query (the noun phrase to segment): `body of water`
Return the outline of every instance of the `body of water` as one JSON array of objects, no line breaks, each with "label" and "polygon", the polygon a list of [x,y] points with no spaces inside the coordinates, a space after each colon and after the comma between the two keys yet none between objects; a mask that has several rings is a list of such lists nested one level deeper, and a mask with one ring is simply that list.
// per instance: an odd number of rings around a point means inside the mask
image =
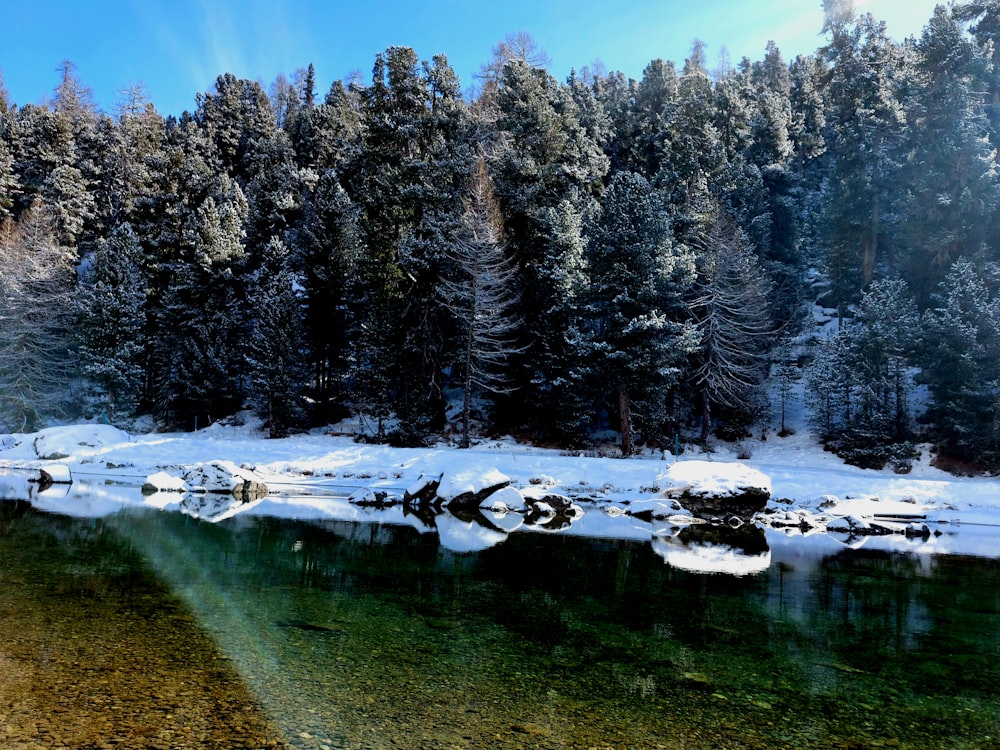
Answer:
[{"label": "body of water", "polygon": [[[482,551],[457,553],[412,526],[330,520],[301,521],[245,514],[213,524],[172,511],[124,510],[94,519],[47,514],[23,502],[0,502],[0,746],[14,748],[870,748],[983,748],[1000,746],[1000,563],[992,559],[799,543],[756,528],[692,527],[656,542],[517,532]],[[743,576],[687,570],[684,561],[700,550],[732,550],[764,564]]]}]

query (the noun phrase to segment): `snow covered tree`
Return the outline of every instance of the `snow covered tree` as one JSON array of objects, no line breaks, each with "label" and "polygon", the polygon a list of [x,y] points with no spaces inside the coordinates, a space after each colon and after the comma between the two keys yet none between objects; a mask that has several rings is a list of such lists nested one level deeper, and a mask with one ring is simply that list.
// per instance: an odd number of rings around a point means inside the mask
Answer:
[{"label": "snow covered tree", "polygon": [[109,423],[132,415],[141,392],[144,375],[143,361],[146,344],[144,339],[146,286],[141,265],[142,250],[138,237],[129,224],[117,226],[108,238],[99,243],[80,300],[82,313],[79,354],[83,372],[91,385],[105,421]]},{"label": "snow covered tree", "polygon": [[680,322],[683,312],[681,297],[694,280],[694,259],[687,247],[674,245],[665,206],[660,196],[640,174],[621,172],[614,175],[602,199],[601,210],[592,222],[586,256],[589,285],[582,296],[580,329],[587,348],[595,407],[616,415],[623,456],[633,454],[636,413],[643,437],[648,440],[661,434],[666,417],[667,390],[678,383],[682,359],[695,348],[694,332]]},{"label": "snow covered tree", "polygon": [[1000,202],[1000,188],[995,151],[989,142],[988,122],[981,112],[979,81],[988,61],[944,8],[939,5],[916,46],[916,89],[909,105],[910,121],[906,136],[908,157],[902,167],[904,195],[901,205],[899,265],[923,307],[956,259],[977,255],[995,231],[993,217]]},{"label": "snow covered tree", "polygon": [[502,208],[508,249],[518,271],[521,327],[512,375],[517,401],[507,400],[497,414],[509,429],[531,429],[538,434],[563,440],[579,434],[579,414],[573,406],[578,397],[562,392],[577,357],[569,334],[574,298],[561,295],[557,285],[560,280],[577,272],[570,266],[580,260],[581,238],[566,233],[581,229],[579,222],[600,192],[609,162],[595,139],[580,123],[579,112],[570,92],[545,72],[516,59],[506,64],[497,95],[499,148],[491,164],[497,198]]},{"label": "snow covered tree", "polygon": [[448,249],[448,255],[454,266],[455,276],[442,280],[441,290],[448,308],[457,319],[461,344],[459,366],[463,391],[461,448],[470,445],[470,426],[473,398],[480,393],[501,393],[508,390],[509,381],[504,369],[515,347],[513,338],[517,323],[513,310],[516,299],[513,287],[515,272],[504,251],[502,218],[493,193],[491,182],[484,159],[480,158],[466,198],[461,228]]},{"label": "snow covered tree", "polygon": [[721,213],[710,230],[698,243],[698,278],[690,307],[700,337],[691,375],[691,383],[700,400],[701,443],[707,445],[717,408],[726,412],[725,428],[728,434],[738,435],[759,417],[764,406],[763,389],[773,328],[769,313],[768,296],[771,284],[746,236],[727,215]]},{"label": "snow covered tree", "polygon": [[348,305],[357,282],[355,278],[361,245],[359,222],[359,207],[350,198],[342,186],[334,169],[326,169],[320,176],[312,197],[305,207],[305,219],[299,232],[299,245],[305,301],[303,333],[308,349],[312,372],[310,393],[316,418],[328,421],[335,418],[347,400],[352,317]]},{"label": "snow covered tree", "polygon": [[298,283],[290,268],[288,251],[279,238],[272,238],[264,250],[260,266],[251,280],[248,299],[253,311],[252,332],[249,337],[247,360],[250,369],[255,408],[258,414],[266,420],[270,438],[286,437],[290,429],[302,424],[304,416],[304,391],[306,371],[302,339],[302,303],[299,296]]},{"label": "snow covered tree", "polygon": [[54,235],[53,220],[43,206],[37,205],[22,214],[19,223],[7,222],[0,228],[0,422],[7,431],[29,432],[41,428],[47,418],[70,416],[74,408],[71,385],[77,373],[72,335],[76,322],[77,308],[73,301],[74,279],[73,257],[60,247]]},{"label": "snow covered tree", "polygon": [[931,396],[928,413],[940,453],[993,470],[1000,466],[1000,269],[991,265],[980,271],[967,257],[957,260],[934,296],[932,306],[923,317],[923,330],[925,341],[924,376],[928,383]]},{"label": "snow covered tree", "polygon": [[912,388],[911,370],[919,331],[919,318],[914,301],[905,283],[899,279],[875,281],[862,297],[853,320],[843,325],[834,339],[820,350],[811,369],[808,383],[809,403],[814,423],[819,429],[824,440],[829,441],[848,462],[867,467],[880,468],[888,460],[902,461],[908,459],[912,449],[907,442],[912,437],[912,417],[910,403]]},{"label": "snow covered tree", "polygon": [[900,51],[887,35],[885,25],[868,14],[856,19],[839,5],[828,12],[824,29],[831,37],[822,54],[830,66],[825,89],[828,157],[830,161],[830,172],[823,197],[822,224],[825,243],[828,248],[827,266],[837,303],[851,302],[875,278],[876,266],[891,257],[889,221],[892,217],[902,129],[905,121],[899,95],[903,66]]},{"label": "snow covered tree", "polygon": [[248,205],[238,185],[223,174],[216,189],[189,217],[182,236],[181,256],[167,264],[161,307],[157,312],[154,367],[156,412],[173,426],[188,428],[204,426],[239,409],[247,392],[244,350],[247,327],[244,228]]}]

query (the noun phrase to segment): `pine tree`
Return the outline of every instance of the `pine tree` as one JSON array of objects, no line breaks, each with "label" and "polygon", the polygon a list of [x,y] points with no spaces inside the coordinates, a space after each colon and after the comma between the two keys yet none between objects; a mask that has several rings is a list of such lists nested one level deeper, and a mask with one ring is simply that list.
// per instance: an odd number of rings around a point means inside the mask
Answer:
[{"label": "pine tree", "polygon": [[837,303],[851,302],[875,277],[876,267],[892,256],[890,227],[886,224],[892,217],[899,157],[898,147],[904,122],[899,90],[903,69],[901,53],[886,33],[885,24],[866,14],[856,20],[838,11],[829,13],[824,30],[830,34],[830,41],[822,52],[829,65],[825,94],[827,104],[828,146],[831,162],[829,178],[823,198],[823,235],[829,250],[827,265]]},{"label": "pine tree", "polygon": [[143,336],[145,325],[145,281],[141,266],[142,248],[136,234],[128,223],[117,227],[108,238],[99,243],[80,303],[82,309],[80,359],[83,371],[91,385],[106,422],[115,423],[134,414],[144,379],[143,356],[146,346]]},{"label": "pine tree", "polygon": [[575,408],[580,395],[568,392],[577,355],[570,334],[573,298],[560,295],[559,280],[574,274],[583,240],[571,232],[583,229],[579,222],[600,192],[609,162],[595,139],[580,125],[578,109],[569,91],[545,72],[516,59],[506,64],[496,100],[500,147],[491,163],[497,197],[503,212],[507,243],[517,270],[522,325],[512,375],[516,401],[509,400],[498,409],[498,416],[508,429],[530,429],[541,435],[562,440],[579,440],[581,413]]},{"label": "pine tree", "polygon": [[900,265],[923,307],[956,259],[977,255],[992,236],[993,218],[1000,201],[996,154],[988,139],[988,123],[981,113],[977,88],[981,72],[989,63],[944,8],[939,5],[916,46],[917,85],[909,106],[910,120],[907,135],[907,160],[903,166],[905,197],[901,202]]},{"label": "pine tree", "polygon": [[305,372],[302,342],[302,303],[297,290],[298,283],[290,268],[288,250],[278,238],[272,238],[264,250],[260,266],[251,280],[249,298],[253,311],[253,324],[247,359],[250,368],[256,412],[266,420],[271,438],[286,437],[291,429],[302,424],[304,417],[304,400]]},{"label": "pine tree", "polygon": [[926,339],[925,371],[931,395],[928,415],[931,419],[940,453],[991,469],[1000,466],[1000,312],[1000,269],[990,265],[980,271],[970,259],[962,258],[957,260],[933,297],[933,306],[924,314],[922,330]]},{"label": "pine tree", "polygon": [[914,301],[905,283],[899,279],[875,281],[862,297],[854,319],[840,328],[836,337],[818,353],[810,374],[808,388],[814,425],[819,428],[823,439],[835,445],[839,454],[849,462],[865,467],[880,468],[890,459],[900,464],[911,457],[912,416],[910,410],[912,387],[911,371],[917,339],[919,319]]},{"label": "pine tree", "polygon": [[156,313],[157,332],[154,352],[156,413],[172,425],[181,428],[203,427],[217,419],[231,414],[241,407],[247,390],[245,375],[246,293],[244,231],[247,205],[240,187],[223,175],[216,189],[187,219],[182,236],[182,254],[167,264],[161,304]]},{"label": "pine tree", "polygon": [[348,378],[354,320],[349,303],[358,287],[357,273],[361,249],[359,206],[351,200],[339,181],[335,169],[326,169],[320,176],[314,193],[306,208],[306,214],[299,235],[305,293],[304,334],[308,347],[312,373],[310,396],[315,405],[314,416],[323,421],[334,420],[348,399]]},{"label": "pine tree", "polygon": [[684,247],[674,245],[663,201],[640,174],[616,172],[604,194],[600,212],[592,223],[586,257],[589,281],[581,312],[581,323],[588,346],[595,405],[616,414],[623,456],[634,452],[634,424],[637,420],[646,439],[658,437],[666,420],[666,392],[679,380],[679,365],[694,346],[694,334],[679,322],[682,316],[681,296],[695,279],[693,255]]}]

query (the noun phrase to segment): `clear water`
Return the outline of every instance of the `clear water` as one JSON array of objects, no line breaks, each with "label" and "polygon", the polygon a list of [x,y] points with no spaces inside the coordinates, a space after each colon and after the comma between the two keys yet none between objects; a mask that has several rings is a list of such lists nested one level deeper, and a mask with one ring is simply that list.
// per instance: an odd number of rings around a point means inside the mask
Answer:
[{"label": "clear water", "polygon": [[[460,554],[441,549],[436,536],[403,526],[242,516],[213,525],[170,512],[127,511],[95,520],[46,515],[22,503],[0,503],[0,676],[0,747],[588,748],[1000,748],[1000,562],[990,559],[772,545],[761,530],[689,530],[675,545],[698,544],[698,534],[737,535],[737,546],[757,552],[770,546],[771,564],[762,573],[741,577],[688,572],[665,563],[648,542],[590,539],[558,534],[516,533],[484,552]],[[39,719],[58,708],[58,722]]]}]

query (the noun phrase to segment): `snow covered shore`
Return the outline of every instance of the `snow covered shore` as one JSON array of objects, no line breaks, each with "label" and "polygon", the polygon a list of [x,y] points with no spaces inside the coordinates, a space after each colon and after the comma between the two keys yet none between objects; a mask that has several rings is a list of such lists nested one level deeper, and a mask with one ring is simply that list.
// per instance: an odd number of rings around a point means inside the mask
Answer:
[{"label": "snow covered shore", "polygon": [[[568,522],[529,529],[619,538],[645,538],[660,544],[690,521],[674,498],[679,491],[723,493],[748,484],[768,484],[772,499],[756,519],[772,538],[817,540],[856,544],[874,531],[892,538],[869,542],[909,549],[1000,556],[1000,479],[955,477],[931,467],[926,451],[909,474],[857,469],[822,451],[808,436],[776,437],[751,445],[752,458],[741,461],[725,447],[710,455],[691,450],[675,459],[672,455],[614,459],[523,446],[509,440],[485,442],[464,451],[443,445],[424,449],[405,449],[363,444],[320,432],[278,440],[265,440],[254,426],[214,426],[195,433],[130,435],[100,424],[50,428],[35,434],[0,436],[0,468],[9,474],[0,480],[0,496],[12,498],[30,491],[33,503],[49,511],[96,517],[130,506],[173,508],[214,522],[241,513],[302,518],[365,520],[428,526],[397,508],[375,510],[348,501],[371,489],[398,498],[424,474],[460,478],[470,487],[505,476],[521,498],[550,494],[568,497],[579,510]],[[447,547],[463,552],[496,543],[514,528],[527,527],[517,511],[505,514],[495,505],[481,510],[486,523],[442,517],[433,526]],[[208,462],[241,467],[271,491],[264,497],[207,501],[190,483],[192,467]],[[39,492],[17,479],[47,467],[72,474],[73,484]],[[151,479],[162,491],[144,495],[135,490]],[[669,551],[676,558],[680,552],[675,544]]]}]

